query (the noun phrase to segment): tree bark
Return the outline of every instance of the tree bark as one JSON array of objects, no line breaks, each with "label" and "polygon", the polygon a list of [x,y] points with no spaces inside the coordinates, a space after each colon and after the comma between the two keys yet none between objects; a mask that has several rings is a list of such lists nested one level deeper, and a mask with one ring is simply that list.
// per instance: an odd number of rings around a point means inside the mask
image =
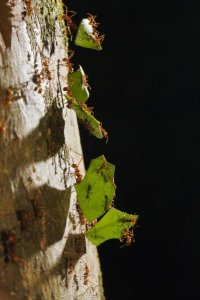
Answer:
[{"label": "tree bark", "polygon": [[16,0],[0,1],[0,299],[20,299],[43,300],[55,299],[104,299],[100,267],[97,249],[84,237],[85,225],[81,225],[74,186],[75,182],[74,171],[71,165],[80,161],[80,170],[84,175],[84,165],[77,121],[74,111],[67,108],[63,93],[63,88],[66,84],[67,67],[63,65],[62,60],[66,55],[67,44],[64,34],[64,24],[61,17],[62,13],[62,5],[61,0],[50,0],[46,1],[36,0],[28,1]]}]

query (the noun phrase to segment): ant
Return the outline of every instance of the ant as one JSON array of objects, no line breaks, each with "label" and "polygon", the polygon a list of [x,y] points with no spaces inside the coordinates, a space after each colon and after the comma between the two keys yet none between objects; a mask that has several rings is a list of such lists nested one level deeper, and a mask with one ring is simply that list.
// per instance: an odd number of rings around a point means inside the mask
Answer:
[{"label": "ant", "polygon": [[100,36],[98,31],[95,31],[94,34],[94,39],[96,43],[97,43],[100,47],[105,37],[105,35],[104,34]]},{"label": "ant", "polygon": [[37,199],[31,199],[31,202],[33,209],[35,217],[36,219],[37,217],[40,221],[42,238],[40,241],[40,245],[42,250],[45,250],[46,246],[45,233],[45,229],[46,225],[45,220],[45,211],[44,207],[40,204],[39,203]]},{"label": "ant", "polygon": [[84,215],[81,210],[80,206],[77,202],[76,207],[76,209],[78,213],[79,217],[79,218],[81,225],[86,225],[86,220]]},{"label": "ant", "polygon": [[43,59],[42,66],[43,64],[45,74],[46,74],[48,80],[52,80],[52,73],[49,69],[49,64],[47,60],[48,59]]},{"label": "ant", "polygon": [[13,99],[14,92],[13,91],[11,88],[8,88],[6,92],[5,102],[9,109],[11,107]]},{"label": "ant", "polygon": [[6,132],[7,127],[6,126],[4,121],[2,120],[0,120],[0,135],[4,136]]},{"label": "ant", "polygon": [[96,19],[97,16],[96,15],[94,16],[89,13],[87,13],[88,17],[89,23],[93,28],[97,28],[98,27],[100,23],[97,23],[95,19]]},{"label": "ant", "polygon": [[93,30],[93,37],[97,45],[101,46],[102,42],[104,39],[105,35],[99,35],[99,33],[96,28],[99,26],[99,22],[98,24],[95,19],[96,19],[97,16],[94,16],[88,13],[87,12],[89,23],[92,26]]},{"label": "ant", "polygon": [[27,15],[30,16],[31,16],[33,11],[32,4],[32,0],[23,0],[27,7]]},{"label": "ant", "polygon": [[74,163],[70,166],[72,166],[73,169],[74,167],[74,173],[76,181],[76,183],[80,183],[82,180],[83,176],[81,174],[77,164]]},{"label": "ant", "polygon": [[91,115],[93,115],[94,114],[93,109],[93,107],[88,107],[86,103],[79,103],[80,108],[81,107]]},{"label": "ant", "polygon": [[20,227],[21,231],[28,229],[26,228],[31,226],[31,223],[32,219],[30,210],[17,210],[16,212],[17,218],[20,223]]},{"label": "ant", "polygon": [[69,11],[70,15],[67,14],[67,12],[66,10],[66,14],[62,15],[64,16],[62,17],[65,22],[67,31],[67,35],[70,36],[70,37],[72,41],[72,29],[74,29],[76,27],[72,20],[72,19],[76,14],[77,13],[73,11]]},{"label": "ant", "polygon": [[18,262],[20,259],[19,257],[15,255],[15,247],[17,242],[17,238],[15,234],[11,231],[3,231],[0,233],[2,245],[4,249],[4,262],[7,263],[11,262],[14,263]]},{"label": "ant", "polygon": [[74,55],[74,51],[72,50],[68,51],[69,54],[68,57],[64,57],[63,60],[65,63],[65,64],[71,74],[74,70],[73,65],[70,60],[71,60]]},{"label": "ant", "polygon": [[43,206],[39,204],[37,199],[31,199],[31,203],[32,205],[35,218],[41,219],[43,218],[45,213],[44,208]]},{"label": "ant", "polygon": [[86,223],[86,230],[88,230],[94,227],[97,222],[97,220],[94,220],[90,222],[88,220]]},{"label": "ant", "polygon": [[95,128],[92,127],[90,123],[90,122],[85,119],[79,119],[79,121],[84,127],[84,128],[88,130],[91,135],[94,135],[95,131]]},{"label": "ant", "polygon": [[68,100],[67,104],[67,108],[72,109],[72,103],[75,102],[76,102],[76,100],[72,95],[70,91],[69,87],[64,87],[63,90],[64,91],[66,92],[67,100]]},{"label": "ant", "polygon": [[83,277],[84,277],[84,282],[83,283],[84,285],[88,285],[88,279],[90,271],[86,263],[85,265]]},{"label": "ant", "polygon": [[105,129],[101,127],[100,129],[102,134],[103,138],[106,138],[106,144],[108,141],[108,133]]},{"label": "ant", "polygon": [[84,74],[83,76],[82,74],[82,88],[87,87],[90,89],[91,89],[91,87],[88,82],[88,76]]},{"label": "ant", "polygon": [[102,170],[107,166],[107,162],[104,158],[104,160],[101,165],[97,170],[97,172],[98,174],[102,172]]},{"label": "ant", "polygon": [[34,80],[37,85],[37,87],[35,87],[35,91],[36,91],[41,94],[42,92],[42,81],[44,80],[44,76],[42,72],[38,73],[40,72],[37,70],[35,71]]},{"label": "ant", "polygon": [[124,242],[126,243],[122,246],[120,247],[129,246],[134,242],[134,238],[133,229],[132,230],[126,229],[125,230],[121,240],[119,241]]}]

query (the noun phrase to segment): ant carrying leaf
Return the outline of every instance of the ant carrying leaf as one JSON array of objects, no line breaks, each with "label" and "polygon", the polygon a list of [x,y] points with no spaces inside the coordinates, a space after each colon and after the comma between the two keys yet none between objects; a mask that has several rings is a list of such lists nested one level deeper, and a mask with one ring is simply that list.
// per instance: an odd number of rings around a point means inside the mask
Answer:
[{"label": "ant carrying leaf", "polygon": [[96,23],[96,16],[94,16],[90,14],[88,14],[88,18],[82,19],[82,20],[78,28],[75,40],[75,44],[78,46],[79,46],[96,50],[102,50],[102,49],[101,45],[104,38],[104,35],[100,35],[96,28],[98,27],[99,23]]}]

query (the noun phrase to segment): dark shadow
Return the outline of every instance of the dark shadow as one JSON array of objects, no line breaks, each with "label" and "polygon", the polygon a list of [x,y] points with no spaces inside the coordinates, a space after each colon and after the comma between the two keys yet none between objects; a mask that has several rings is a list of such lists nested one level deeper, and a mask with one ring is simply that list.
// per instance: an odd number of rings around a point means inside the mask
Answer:
[{"label": "dark shadow", "polygon": [[48,276],[52,276],[55,274],[59,274],[61,278],[61,283],[62,285],[67,287],[69,285],[68,284],[67,280],[68,276],[73,275],[73,274],[76,264],[83,254],[84,255],[86,252],[85,234],[68,234],[66,244],[63,250],[63,252],[59,261],[58,264],[51,269],[49,270],[48,268]]},{"label": "dark shadow", "polygon": [[[39,258],[37,267],[41,270],[38,273],[38,278],[33,288],[38,288],[38,284],[42,285],[41,284],[47,281],[48,282],[51,277],[55,275],[60,276],[61,280],[61,285],[65,286],[66,287],[68,286],[67,279],[70,275],[74,276],[73,273],[76,264],[83,254],[84,255],[86,252],[85,234],[69,234],[67,238],[66,244],[64,248],[63,252],[59,261],[54,267],[50,269],[47,266],[47,270],[43,262],[42,263],[42,258]],[[52,299],[55,299],[54,295],[52,290]],[[51,291],[51,286],[50,289]]]},{"label": "dark shadow", "polygon": [[73,274],[74,269],[77,262],[81,257],[83,255],[86,253],[86,248],[85,235],[83,234],[79,234],[73,235],[75,234],[69,234],[67,238],[67,242],[63,251],[62,257],[61,258],[61,262],[59,271],[61,275],[61,278],[65,283],[66,288],[68,286],[67,277]]},{"label": "dark shadow", "polygon": [[[58,108],[54,103],[46,115],[41,119],[38,127],[20,143],[16,143],[15,147],[18,154],[21,158],[21,164],[24,165],[32,163],[46,160],[48,158],[53,156],[61,149],[65,142],[64,137],[64,120],[62,114],[62,108]],[[34,145],[31,149],[30,145]],[[21,150],[24,149],[24,152]]]},{"label": "dark shadow", "polygon": [[64,135],[64,120],[62,114],[62,108],[56,107],[56,104],[53,104],[46,115],[41,119],[37,128],[33,130],[30,134],[21,141],[18,137],[16,132],[12,140],[9,139],[9,145],[4,146],[4,143],[7,143],[6,137],[0,136],[1,155],[7,160],[6,166],[9,178],[18,176],[17,173],[18,168],[38,162],[44,161],[49,158],[55,156],[64,145],[65,144]]},{"label": "dark shadow", "polygon": [[[21,195],[16,199],[16,203],[18,203],[19,207],[16,211],[16,219],[18,219],[18,225],[16,229],[19,233],[19,238],[20,242],[19,253],[21,252],[20,247],[24,248],[26,255],[25,259],[32,256],[35,253],[40,251],[40,250],[44,251],[50,246],[59,241],[63,238],[63,234],[65,230],[66,222],[67,217],[69,209],[71,193],[71,188],[64,190],[59,190],[45,185],[38,188],[32,190],[27,197],[27,205],[21,209],[20,201]],[[18,248],[16,245],[16,249]]]},{"label": "dark shadow", "polygon": [[1,12],[0,25],[0,31],[2,35],[4,43],[5,43],[6,48],[10,48],[11,46],[11,29],[12,31],[11,22],[11,6],[9,6],[8,7],[7,2],[6,0],[4,1],[0,1],[0,10],[2,13]]}]

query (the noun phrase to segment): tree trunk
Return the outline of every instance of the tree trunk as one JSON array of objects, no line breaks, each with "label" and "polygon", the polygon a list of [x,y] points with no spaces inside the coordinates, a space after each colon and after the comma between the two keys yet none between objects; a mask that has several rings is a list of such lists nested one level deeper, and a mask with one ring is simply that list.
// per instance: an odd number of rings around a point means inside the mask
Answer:
[{"label": "tree trunk", "polygon": [[81,225],[74,186],[75,182],[74,171],[71,165],[80,161],[80,169],[83,174],[84,170],[77,120],[75,113],[67,108],[63,94],[63,88],[66,84],[67,67],[63,65],[62,59],[67,56],[66,51],[67,45],[63,36],[64,26],[62,19],[62,5],[61,0],[50,0],[46,1],[36,0],[29,1],[15,0],[5,1],[0,1],[0,154],[0,293],[0,299],[42,299],[46,300],[53,299],[104,299],[102,285],[100,268],[97,250],[85,237],[85,225]]}]

